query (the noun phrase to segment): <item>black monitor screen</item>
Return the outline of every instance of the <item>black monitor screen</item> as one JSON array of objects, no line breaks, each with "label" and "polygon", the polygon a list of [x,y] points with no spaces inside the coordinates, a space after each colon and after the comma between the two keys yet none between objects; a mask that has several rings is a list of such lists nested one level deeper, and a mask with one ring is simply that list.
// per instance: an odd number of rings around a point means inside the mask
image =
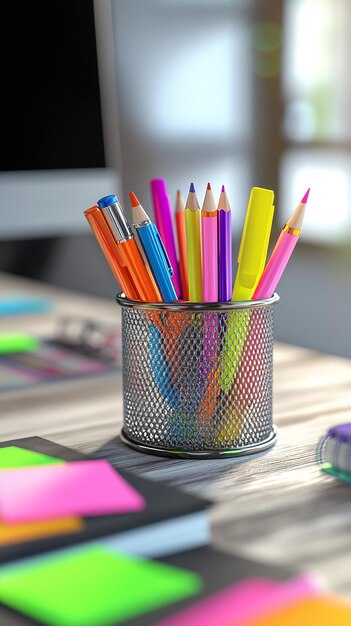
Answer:
[{"label": "black monitor screen", "polygon": [[101,167],[105,166],[93,7],[93,0],[3,0],[0,7],[1,15],[1,38],[2,92],[0,102],[1,130],[0,171]]}]

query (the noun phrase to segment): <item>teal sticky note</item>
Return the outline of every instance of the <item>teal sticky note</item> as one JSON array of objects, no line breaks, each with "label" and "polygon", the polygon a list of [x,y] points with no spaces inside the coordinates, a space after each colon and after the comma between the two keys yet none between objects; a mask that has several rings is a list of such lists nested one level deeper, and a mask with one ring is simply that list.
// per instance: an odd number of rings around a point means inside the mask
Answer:
[{"label": "teal sticky note", "polygon": [[9,446],[0,448],[0,470],[26,467],[40,465],[45,465],[62,464],[66,462],[61,459],[57,458],[45,454],[15,446]]},{"label": "teal sticky note", "polygon": [[48,626],[107,626],[111,624],[119,624],[127,620],[175,602],[199,592],[201,587],[201,579],[197,574],[162,563],[118,554],[98,544],[56,552],[3,567],[0,573],[0,602]]}]

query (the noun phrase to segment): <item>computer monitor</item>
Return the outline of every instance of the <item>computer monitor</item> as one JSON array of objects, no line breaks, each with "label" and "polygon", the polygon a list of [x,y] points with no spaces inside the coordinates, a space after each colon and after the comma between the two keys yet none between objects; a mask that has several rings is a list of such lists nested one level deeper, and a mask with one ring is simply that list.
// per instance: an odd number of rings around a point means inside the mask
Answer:
[{"label": "computer monitor", "polygon": [[118,191],[118,126],[116,105],[115,74],[113,66],[112,38],[109,33],[109,19],[110,1],[99,0],[94,4],[93,0],[53,0],[46,2],[39,0],[4,0],[0,6],[3,26],[0,44],[2,63],[2,96],[0,102],[2,134],[0,156],[0,236],[1,240],[40,237],[53,237],[84,232],[87,228],[82,212],[101,196]]}]

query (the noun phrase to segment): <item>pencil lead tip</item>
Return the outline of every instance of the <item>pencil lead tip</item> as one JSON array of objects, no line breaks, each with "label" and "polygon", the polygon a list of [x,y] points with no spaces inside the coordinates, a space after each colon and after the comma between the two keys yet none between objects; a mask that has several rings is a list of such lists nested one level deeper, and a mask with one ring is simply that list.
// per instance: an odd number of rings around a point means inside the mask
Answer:
[{"label": "pencil lead tip", "polygon": [[209,181],[207,185],[207,190],[211,190],[211,185]]},{"label": "pencil lead tip", "polygon": [[194,183],[192,183],[190,184],[190,188],[189,192],[191,193],[195,193],[195,190]]},{"label": "pencil lead tip", "polygon": [[223,183],[221,190],[222,193],[225,193],[225,186]]},{"label": "pencil lead tip", "polygon": [[309,187],[306,192],[301,201],[302,204],[306,204],[308,200],[310,189]]},{"label": "pencil lead tip", "polygon": [[137,198],[133,191],[129,193],[129,194],[132,207],[135,207],[140,205],[140,203]]},{"label": "pencil lead tip", "polygon": [[179,190],[177,190],[176,195],[177,200],[179,200],[181,197],[181,191]]}]

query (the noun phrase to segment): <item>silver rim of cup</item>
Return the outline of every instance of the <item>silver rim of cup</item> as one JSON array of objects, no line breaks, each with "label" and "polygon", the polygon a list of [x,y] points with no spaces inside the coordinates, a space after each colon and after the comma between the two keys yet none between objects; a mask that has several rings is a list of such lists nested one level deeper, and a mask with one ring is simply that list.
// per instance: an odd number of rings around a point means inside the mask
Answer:
[{"label": "silver rim of cup", "polygon": [[173,312],[188,311],[228,311],[252,309],[259,307],[267,307],[277,303],[280,299],[279,295],[276,293],[270,298],[263,300],[240,302],[206,303],[182,302],[178,301],[171,303],[150,303],[128,300],[124,293],[119,293],[116,297],[117,302],[122,306],[135,309],[148,310],[160,310]]}]

